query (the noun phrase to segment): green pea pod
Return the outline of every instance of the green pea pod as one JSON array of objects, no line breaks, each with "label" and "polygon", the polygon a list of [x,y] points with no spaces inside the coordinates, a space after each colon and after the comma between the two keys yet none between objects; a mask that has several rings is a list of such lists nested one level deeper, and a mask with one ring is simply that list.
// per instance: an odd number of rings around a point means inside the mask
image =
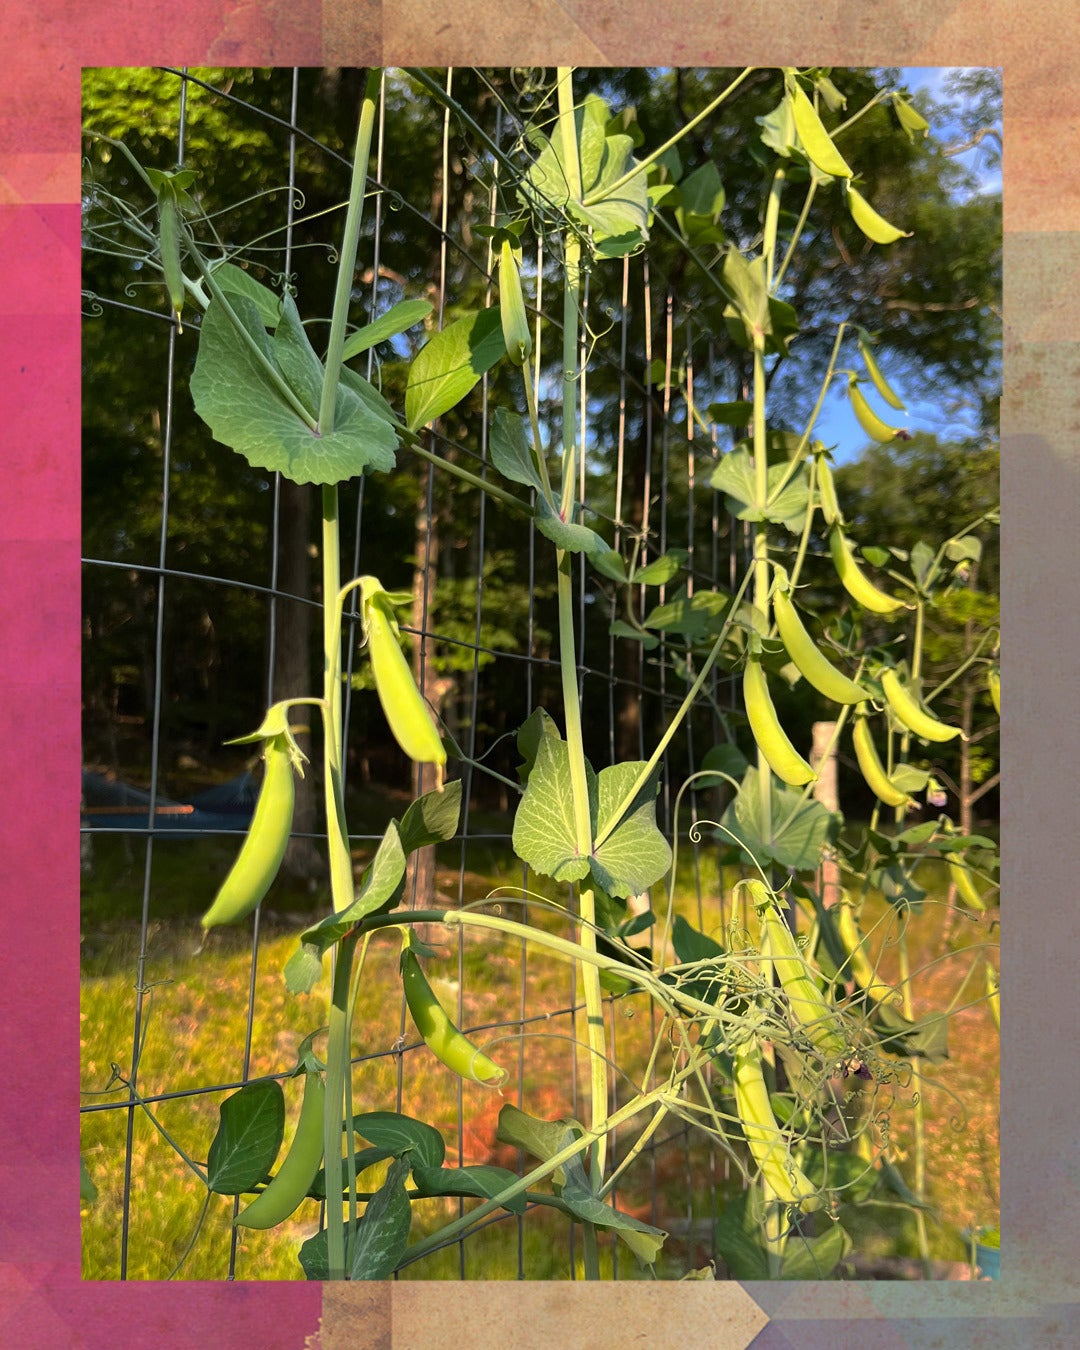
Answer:
[{"label": "green pea pod", "polygon": [[505,238],[501,246],[499,276],[499,296],[501,321],[507,355],[513,365],[523,366],[532,351],[532,338],[524,304],[517,259],[513,245]]},{"label": "green pea pod", "polygon": [[751,654],[746,663],[743,682],[744,705],[755,741],[773,772],[790,786],[800,786],[816,780],[817,775],[809,763],[798,753],[781,726],[768,688],[767,679],[759,658]]},{"label": "green pea pod", "polygon": [[882,217],[857,190],[849,185],[845,185],[847,205],[853,220],[863,234],[873,242],[883,245],[888,245],[902,238],[910,237],[911,233],[899,229]]},{"label": "green pea pod", "polygon": [[974,880],[971,872],[965,864],[956,860],[950,855],[948,862],[948,871],[960,899],[970,908],[979,912],[985,912],[987,908],[986,903]]},{"label": "green pea pod", "polygon": [[854,556],[851,545],[838,524],[830,529],[829,540],[830,552],[838,577],[848,594],[865,608],[875,613],[887,615],[906,607],[904,602],[884,592],[872,583],[859,566]]},{"label": "green pea pod", "polygon": [[988,668],[986,678],[988,691],[996,713],[1000,716],[1001,707],[1000,700],[1000,671],[998,665],[993,665]]},{"label": "green pea pod", "polygon": [[899,721],[912,733],[922,740],[941,743],[951,740],[962,733],[960,728],[949,726],[928,713],[911,691],[901,683],[895,669],[888,668],[881,675],[882,688],[889,705]]},{"label": "green pea pod", "polygon": [[872,351],[869,334],[861,328],[858,331],[858,343],[861,356],[868,375],[881,397],[893,408],[901,411],[905,411],[905,406],[898,396],[888,383],[880,369]]},{"label": "green pea pod", "polygon": [[894,993],[893,988],[878,979],[864,947],[865,940],[858,928],[854,908],[844,891],[842,900],[827,911],[835,925],[835,931],[845,954],[845,964],[858,987],[875,1000],[891,999]]},{"label": "green pea pod", "polygon": [[761,948],[771,962],[788,1001],[793,1020],[806,1032],[810,1040],[827,1059],[834,1061],[840,1058],[845,1048],[845,1041],[840,1031],[836,1010],[829,1003],[815,981],[810,967],[778,907],[778,901],[761,882],[751,879],[744,883],[751,892],[759,918]]},{"label": "green pea pod", "polygon": [[891,807],[904,807],[912,803],[912,799],[894,784],[888,776],[875,747],[866,717],[857,715],[853,726],[852,737],[857,761],[861,772],[867,784],[882,803]]},{"label": "green pea pod", "polygon": [[779,1200],[807,1212],[820,1208],[823,1201],[819,1191],[791,1158],[789,1143],[777,1124],[764,1080],[761,1049],[755,1038],[735,1052],[733,1073],[735,1105],[750,1151],[762,1175]]},{"label": "green pea pod", "polygon": [[775,617],[780,635],[792,661],[800,672],[814,688],[832,701],[843,704],[859,703],[869,697],[868,692],[848,677],[828,660],[805,628],[789,595],[789,585],[786,569],[776,566],[777,585],[773,597]]},{"label": "green pea pod", "polygon": [[169,190],[164,190],[159,197],[159,246],[166,287],[172,309],[176,317],[178,330],[182,333],[182,313],[185,300],[184,278],[181,261],[178,210],[175,194]]},{"label": "green pea pod", "polygon": [[991,1013],[996,1028],[1000,1031],[1000,1004],[999,983],[997,974],[993,967],[987,962],[985,969],[986,990]]},{"label": "green pea pod", "polygon": [[440,771],[446,762],[446,754],[428,706],[419,691],[408,663],[398,641],[398,624],[386,592],[375,577],[363,577],[360,583],[362,620],[378,696],[392,734],[406,755],[417,763],[433,763]]},{"label": "green pea pod", "polygon": [[901,95],[895,92],[892,96],[893,109],[901,126],[910,142],[918,136],[925,138],[929,131],[929,122]]},{"label": "green pea pod", "polygon": [[830,526],[842,524],[842,515],[839,505],[832,471],[824,453],[816,454],[816,474],[820,505],[826,524]]},{"label": "green pea pod", "polygon": [[253,912],[265,896],[277,874],[291,833],[295,798],[294,764],[299,771],[302,757],[289,731],[266,737],[263,757],[266,768],[250,826],[238,856],[220,888],[210,909],[201,917],[202,928],[239,922]]},{"label": "green pea pod", "polygon": [[863,431],[872,439],[880,443],[888,443],[896,438],[902,429],[890,426],[871,409],[856,380],[853,376],[849,381],[848,394],[852,409]]},{"label": "green pea pod", "polygon": [[292,1215],[304,1199],[316,1176],[324,1156],[325,1083],[319,1071],[309,1069],[305,1074],[304,1092],[295,1133],[288,1152],[278,1171],[263,1191],[235,1219],[235,1225],[257,1229],[266,1229],[276,1226]]},{"label": "green pea pod", "polygon": [[787,89],[792,101],[791,105],[793,118],[800,142],[808,158],[821,172],[834,177],[851,178],[852,171],[838,150],[808,97],[793,74],[789,73],[786,80]]},{"label": "green pea pod", "polygon": [[461,1077],[488,1086],[499,1086],[507,1077],[507,1071],[498,1066],[472,1043],[453,1023],[437,999],[412,950],[406,946],[401,953],[400,967],[407,1006],[418,1031],[428,1047],[443,1064]]}]

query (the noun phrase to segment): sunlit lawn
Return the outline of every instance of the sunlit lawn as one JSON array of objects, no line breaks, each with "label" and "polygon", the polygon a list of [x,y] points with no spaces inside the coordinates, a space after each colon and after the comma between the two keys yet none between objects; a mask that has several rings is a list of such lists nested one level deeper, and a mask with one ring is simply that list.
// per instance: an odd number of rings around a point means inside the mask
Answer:
[{"label": "sunlit lawn", "polygon": [[[170,1095],[149,1105],[160,1131],[142,1110],[133,1111],[129,1177],[125,1173],[127,1111],[95,1110],[83,1114],[83,1155],[99,1194],[83,1211],[85,1278],[120,1278],[124,1189],[129,1186],[128,1279],[302,1279],[295,1252],[318,1227],[318,1205],[307,1201],[291,1223],[265,1234],[244,1230],[233,1248],[232,1199],[212,1195],[204,1214],[205,1188],[162,1135],[163,1131],[196,1163],[204,1163],[222,1100],[244,1080],[291,1070],[300,1041],[326,1023],[326,980],[309,997],[290,996],[281,974],[304,920],[266,917],[253,973],[249,929],[215,932],[202,947],[197,916],[233,843],[158,845],[154,892],[173,916],[150,924],[137,1087],[144,1098]],[[518,1170],[518,1151],[495,1141],[498,1111],[508,1101],[543,1119],[587,1115],[583,1009],[570,966],[508,940],[451,936],[430,925],[424,935],[441,953],[427,968],[439,998],[511,1076],[501,1091],[461,1082],[434,1060],[403,1016],[396,936],[388,931],[370,943],[355,1018],[354,1111],[395,1110],[427,1120],[444,1134],[448,1164],[490,1162]],[[984,1003],[981,967],[959,1000],[978,1005],[957,1013],[950,1038],[950,1059],[922,1080],[928,1150],[927,1193],[938,1212],[928,1231],[935,1258],[963,1260],[962,1228],[997,1221],[997,1043]],[[82,1080],[84,1106],[126,1100],[123,1087],[106,1091],[114,1063],[129,1076],[137,999],[135,979],[142,869],[101,849],[91,887],[93,922],[84,925]],[[670,1142],[645,1154],[616,1195],[619,1207],[672,1232],[656,1273],[670,1279],[709,1260],[711,1223],[739,1178],[733,1163],[672,1124]],[[549,1209],[531,1209],[522,1220],[506,1214],[470,1238],[403,1269],[401,1278],[570,1278],[581,1269],[580,1231]],[[974,955],[964,949],[987,939],[988,924],[959,923],[952,948],[942,947],[945,907],[929,903],[908,930],[916,1012],[949,1006]],[[909,1211],[874,1206],[843,1216],[859,1251],[872,1257],[916,1254]],[[641,1081],[657,1029],[641,996],[620,1001],[614,1008],[612,1053],[628,1081]],[[463,875],[466,904],[521,883],[520,865],[477,849]],[[705,900],[700,921],[690,860],[680,872],[679,908],[693,924],[718,928],[716,863],[703,854],[696,870]],[[889,1115],[894,1152],[910,1182],[913,1155],[910,1092],[899,1089]],[[413,1240],[475,1206],[476,1201],[428,1200],[413,1204]],[[439,903],[457,903],[460,859],[440,854]],[[299,1104],[300,1081],[284,1082],[287,1106],[286,1147]],[[528,920],[565,933],[566,921],[532,904]],[[643,1275],[627,1248],[615,1252],[620,1279]],[[102,878],[124,918],[102,921]],[[896,975],[895,930],[880,955],[883,972]],[[514,919],[523,914],[506,889],[492,900]],[[284,895],[282,909],[311,907],[310,897]],[[383,1170],[371,1169],[360,1183],[375,1190]],[[869,922],[887,912],[881,903],[868,909]],[[612,1245],[605,1241],[602,1260],[611,1269]],[[190,918],[175,917],[190,896]]]}]

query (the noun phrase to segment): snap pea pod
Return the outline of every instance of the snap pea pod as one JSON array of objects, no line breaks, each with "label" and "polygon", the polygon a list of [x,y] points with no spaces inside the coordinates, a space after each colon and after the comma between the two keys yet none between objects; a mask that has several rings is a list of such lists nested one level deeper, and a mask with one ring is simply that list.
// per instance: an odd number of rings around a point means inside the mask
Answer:
[{"label": "snap pea pod", "polygon": [[890,707],[902,725],[922,740],[941,743],[951,740],[962,733],[960,728],[947,725],[931,715],[908,688],[902,684],[895,669],[889,668],[882,673],[881,680],[883,691]]},{"label": "snap pea pod", "polygon": [[858,343],[861,356],[868,375],[881,397],[895,409],[904,411],[905,406],[883,375],[872,351],[870,343],[870,335],[861,327],[858,331]]},{"label": "snap pea pod", "polygon": [[867,718],[863,716],[856,716],[852,732],[853,745],[860,770],[867,784],[882,803],[891,807],[907,807],[913,800],[902,790],[896,786],[888,776],[875,747]]},{"label": "snap pea pod", "polygon": [[822,173],[835,177],[848,178],[852,177],[852,170],[838,150],[810,100],[793,73],[789,72],[786,78],[786,85],[791,101],[792,114],[800,142],[808,158]]},{"label": "snap pea pod", "polygon": [[515,249],[509,240],[504,239],[501,245],[499,275],[499,298],[501,323],[507,355],[513,365],[522,366],[529,357],[532,347],[532,339],[524,303]]},{"label": "snap pea pod", "polygon": [[318,1070],[308,1070],[305,1074],[304,1092],[295,1133],[288,1152],[278,1171],[263,1191],[235,1219],[235,1225],[257,1229],[267,1229],[275,1226],[291,1216],[304,1199],[315,1178],[323,1159],[324,1143],[325,1083]]},{"label": "snap pea pod", "polygon": [[404,753],[415,762],[435,764],[440,771],[446,762],[446,754],[430,711],[417,686],[408,662],[398,642],[399,629],[389,597],[377,578],[367,576],[360,579],[362,625],[366,639],[377,693],[392,734]]},{"label": "snap pea pod", "polygon": [[773,772],[790,786],[800,786],[817,779],[817,775],[809,763],[799,754],[781,726],[768,687],[765,672],[758,657],[751,654],[746,663],[743,683],[744,705],[754,738],[757,744]]},{"label": "snap pea pod", "polygon": [[910,237],[911,232],[900,230],[879,214],[857,190],[849,185],[845,185],[847,205],[853,220],[863,234],[873,242],[883,245],[888,245],[902,238]]},{"label": "snap pea pod", "polygon": [[829,534],[830,552],[838,577],[848,594],[865,608],[875,613],[889,615],[906,606],[904,602],[880,590],[863,572],[855,559],[851,545],[838,525],[833,525]]},{"label": "snap pea pod", "polygon": [[789,1145],[775,1118],[764,1079],[760,1044],[755,1038],[734,1053],[733,1081],[736,1110],[751,1153],[761,1173],[779,1200],[807,1212],[820,1208],[823,1202],[819,1191],[791,1157]]},{"label": "snap pea pod", "polygon": [[970,908],[979,912],[985,912],[987,908],[986,902],[976,884],[969,868],[961,861],[957,861],[950,855],[948,862],[948,871],[960,899]]},{"label": "snap pea pod", "polygon": [[839,1059],[845,1048],[836,1010],[827,1000],[814,979],[806,959],[778,907],[778,901],[762,882],[750,879],[745,883],[753,896],[759,919],[761,945],[772,964],[787,999],[793,1020],[806,1032],[811,1042],[830,1062]]},{"label": "snap pea pod", "polygon": [[[295,799],[294,769],[302,773],[303,756],[296,745],[283,714],[277,716],[275,704],[259,733],[239,739],[239,743],[264,738],[264,776],[250,826],[238,856],[218,891],[210,908],[201,918],[202,927],[208,929],[217,925],[240,922],[258,907],[277,875],[291,833]],[[285,728],[275,734],[262,734],[278,724]]]},{"label": "snap pea pod", "polygon": [[443,1064],[461,1077],[488,1086],[497,1086],[506,1080],[507,1073],[476,1047],[453,1023],[435,995],[413,951],[407,945],[401,952],[400,967],[406,1002],[416,1027],[428,1047]]},{"label": "snap pea pod", "polygon": [[853,376],[849,381],[848,388],[849,399],[855,416],[863,430],[870,438],[880,443],[887,443],[895,439],[901,429],[890,426],[871,409],[856,380]]},{"label": "snap pea pod", "polygon": [[828,660],[805,628],[790,597],[790,587],[786,570],[778,565],[776,569],[776,587],[773,594],[774,612],[780,636],[793,663],[812,686],[832,701],[843,704],[859,703],[869,697],[868,692],[848,677]]}]

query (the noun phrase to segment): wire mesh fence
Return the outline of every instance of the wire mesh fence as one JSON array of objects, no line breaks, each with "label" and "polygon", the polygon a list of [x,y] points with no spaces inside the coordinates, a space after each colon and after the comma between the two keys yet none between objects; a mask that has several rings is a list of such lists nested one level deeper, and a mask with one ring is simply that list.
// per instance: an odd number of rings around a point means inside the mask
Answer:
[{"label": "wire mesh fence", "polygon": [[[88,955],[84,1017],[99,1018],[98,989],[119,1000],[109,1024],[84,1035],[84,1156],[94,1171],[119,1143],[123,1169],[108,1178],[118,1221],[87,1225],[86,1274],[97,1279],[161,1275],[185,1247],[180,1234],[148,1235],[183,1162],[156,1169],[152,1155],[177,1103],[217,1104],[246,1081],[291,1072],[297,1022],[314,1031],[321,1015],[287,1010],[282,989],[269,994],[289,918],[326,909],[328,893],[312,794],[298,805],[286,899],[269,896],[242,943],[213,936],[197,949],[196,924],[249,816],[258,786],[243,753],[219,745],[251,730],[274,700],[311,694],[318,673],[312,623],[321,600],[313,573],[315,490],[237,464],[190,413],[190,352],[115,204],[133,179],[120,156],[95,154],[87,180],[85,535],[84,945]],[[552,576],[535,527],[441,476],[434,459],[488,478],[491,381],[485,374],[467,414],[444,417],[421,440],[428,459],[404,463],[383,483],[364,477],[341,490],[344,570],[411,593],[418,681],[459,749],[463,807],[457,838],[413,857],[403,904],[487,905],[542,924],[545,898],[510,846],[518,729],[536,707],[559,708]],[[597,756],[644,758],[695,674],[691,658],[658,627],[650,643],[617,644],[612,625],[667,604],[691,615],[695,597],[730,585],[746,546],[705,479],[713,445],[678,390],[703,403],[733,394],[659,260],[643,251],[585,279],[580,350],[581,500],[601,498],[615,549],[638,543],[640,564],[683,550],[682,586],[635,587],[631,616],[584,561],[575,571],[577,670],[589,746]],[[348,189],[345,129],[357,106],[358,72],[135,72],[125,98],[87,72],[87,115],[119,138],[122,127],[164,166],[195,169],[213,230],[253,274],[293,290],[329,295],[336,207]],[[510,192],[499,162],[429,95],[392,79],[383,81],[354,305],[371,322],[402,297],[424,296],[438,331],[463,295],[493,303],[491,227]],[[580,1116],[584,1011],[574,969],[552,972],[522,944],[478,945],[451,938],[458,1022],[515,1069],[499,1100],[544,1100],[557,1115]],[[452,1110],[440,1123],[458,1160],[525,1166],[520,1150],[492,1147],[493,1112],[461,1081],[431,1085],[396,982],[386,978],[381,1008],[353,1051],[367,1107],[408,1112],[419,1095],[443,1093]],[[412,770],[384,733],[359,649],[358,610],[346,611],[343,723],[351,779],[349,844],[357,866],[369,860],[390,807],[432,788],[430,768]],[[644,1143],[630,1183],[611,1197],[677,1234],[699,1265],[713,1255],[708,1230],[732,1170],[726,1154],[693,1143],[687,1127],[669,1125]],[[679,906],[702,928],[719,922],[716,850],[696,837],[697,793],[677,813],[676,794],[717,739],[717,717],[734,702],[723,677],[712,675],[707,702],[665,750],[657,820],[679,847]],[[479,1234],[457,1243],[447,1275],[523,1274],[532,1210],[491,1220],[510,1253],[501,1266]],[[559,328],[543,290],[551,270],[542,248],[522,263],[546,317],[534,385],[544,423],[560,395]],[[505,148],[520,136],[519,106],[530,97],[525,72],[502,83],[449,71],[438,78],[496,102],[493,143]],[[627,1015],[610,1020],[610,1060],[634,1064],[658,1032]],[[392,394],[401,345],[369,349],[365,374]],[[262,1265],[232,1229],[227,1267],[206,1277],[249,1278]],[[205,1002],[215,988],[246,993],[227,1026]],[[412,105],[410,144],[388,138],[387,108]],[[237,1048],[225,1061],[210,1052],[218,1034]],[[296,727],[307,752],[319,730]],[[110,1039],[127,1020],[127,1046]]]}]

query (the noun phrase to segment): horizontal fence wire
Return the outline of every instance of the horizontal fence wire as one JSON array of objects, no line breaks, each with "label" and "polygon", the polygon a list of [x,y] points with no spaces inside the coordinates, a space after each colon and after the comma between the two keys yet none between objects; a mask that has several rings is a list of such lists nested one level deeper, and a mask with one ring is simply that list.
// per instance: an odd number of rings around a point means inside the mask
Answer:
[{"label": "horizontal fence wire", "polygon": [[[119,350],[141,322],[169,320],[163,385],[156,559],[128,557],[131,503],[116,499],[112,532],[120,556],[86,552],[83,574],[94,597],[126,581],[142,608],[143,636],[118,666],[141,666],[121,689],[143,688],[148,702],[127,724],[88,708],[85,737],[97,771],[144,781],[146,825],[111,826],[91,811],[83,820],[84,868],[93,868],[94,847],[111,835],[138,842],[144,851],[125,1087],[85,1085],[83,1112],[87,1120],[110,1112],[125,1119],[122,1222],[114,1273],[126,1279],[134,1248],[144,1237],[132,1218],[137,1193],[135,1118],[146,1108],[194,1098],[217,1099],[257,1077],[289,1078],[289,1071],[253,1073],[253,1046],[263,1000],[265,917],[257,911],[251,935],[244,1041],[237,1074],[218,1081],[142,1092],[138,1085],[145,1036],[161,1034],[165,995],[148,973],[161,920],[155,907],[155,862],[180,837],[155,818],[185,751],[172,740],[171,691],[177,629],[172,606],[211,612],[221,591],[265,614],[266,703],[282,696],[274,679],[283,605],[317,612],[322,597],[284,586],[278,573],[283,516],[281,481],[266,475],[272,501],[258,576],[179,565],[170,518],[175,494],[186,489],[191,437],[209,438],[185,417],[182,446],[177,444],[174,414],[187,394],[188,361],[171,315],[90,289],[84,292],[86,340],[91,351]],[[452,657],[466,760],[461,769],[464,809],[457,844],[412,866],[405,903],[424,910],[436,888],[436,869],[452,870],[454,903],[475,904],[470,858],[478,844],[511,851],[511,827],[493,828],[483,760],[498,748],[502,773],[512,758],[512,730],[530,715],[542,690],[550,698],[559,662],[541,640],[539,602],[551,549],[528,522],[523,627],[514,646],[484,637],[502,622],[486,605],[485,565],[500,546],[485,496],[478,492],[469,538],[448,544],[436,497],[440,471],[429,463],[413,503],[421,621],[401,623],[421,653],[421,679],[433,686],[436,660]],[[646,255],[622,261],[618,307],[586,297],[583,332],[611,324],[615,341],[593,346],[583,335],[581,360],[604,365],[616,380],[614,509],[608,520],[618,547],[639,536],[647,540],[643,561],[679,546],[688,552],[688,594],[727,585],[745,551],[745,539],[722,530],[716,493],[704,485],[704,468],[718,448],[703,442],[669,377],[696,345],[691,318],[678,309],[672,284]],[[387,87],[383,82],[364,258],[372,316],[379,306],[388,217],[416,251],[437,260],[432,297],[439,325],[461,279],[451,266],[451,251],[489,305],[493,297],[491,256],[474,256],[457,241],[450,219],[451,178],[460,135],[447,109],[431,108],[443,127],[431,173],[433,208],[429,216],[392,186],[394,166],[383,161]],[[618,619],[615,603],[582,567],[577,570],[578,676],[586,708],[604,710],[604,735],[595,737],[615,756],[620,712],[636,704],[636,755],[645,759],[661,718],[680,704],[693,673],[676,674],[663,633],[655,660],[641,647],[617,669],[614,637],[585,649],[585,635]],[[302,127],[300,71],[275,73],[289,84],[288,117],[186,71],[172,70],[177,104],[177,168],[191,163],[185,148],[193,96],[226,100],[237,119],[273,132],[286,179],[283,276],[293,277],[298,214],[297,143],[321,155],[344,185],[350,161]],[[542,1013],[529,1012],[534,957],[520,944],[516,1006],[498,1020],[476,1018],[463,999],[471,968],[460,927],[456,945],[457,1017],[472,1035],[495,1035],[519,1046],[512,1084],[517,1105],[529,1107],[531,1086],[523,1032],[545,1026],[568,1039],[564,1109],[576,1117],[582,1103],[577,1046],[584,1038],[584,1010],[570,969],[564,997]],[[730,1181],[728,1159],[709,1149],[704,1181],[687,1126],[648,1142],[642,1151],[651,1219],[665,1222],[661,1195],[675,1173],[683,1179],[687,1232],[715,1210],[719,1189]],[[674,819],[674,792],[718,736],[715,715],[709,728],[691,723],[665,754],[658,818],[690,853],[694,893],[680,897],[700,927],[710,925],[699,841],[690,834],[700,815],[692,793],[688,820]],[[431,453],[467,465],[483,478],[490,472],[487,426],[489,377],[483,377],[479,440],[470,443],[437,427],[426,432]],[[409,1059],[423,1044],[409,1035],[403,1001],[396,1043],[352,1056],[354,1069],[392,1062],[396,1110],[409,1109]],[[348,540],[354,574],[375,570],[385,520],[371,516],[369,484],[358,484]],[[442,632],[428,610],[451,568],[473,593],[471,631]],[[481,695],[494,670],[515,670],[519,697],[493,747],[483,744],[481,723],[492,715]],[[356,688],[359,611],[349,604],[343,617],[348,649],[344,719],[347,745],[371,694]],[[659,407],[652,387],[627,365],[630,314],[644,315],[647,365],[661,361],[669,379]],[[475,171],[477,219],[494,223],[503,192],[497,163]],[[686,534],[677,536],[668,489],[677,471],[687,481]],[[699,403],[715,396],[711,349],[700,370],[690,366],[690,387]],[[536,312],[561,342],[561,324],[543,306],[543,250],[531,263],[537,282]],[[541,918],[524,868],[518,873],[520,920]],[[460,1158],[469,1148],[461,1083],[451,1133]],[[732,683],[714,672],[708,689],[717,707],[733,706]],[[515,1218],[518,1274],[523,1274],[530,1210]],[[626,1031],[618,1015],[611,1018],[609,1053],[617,1063]],[[554,406],[555,384],[537,369],[537,390],[544,412]],[[477,1276],[468,1258],[471,1237],[457,1241],[459,1277]],[[597,414],[583,376],[581,419],[586,436]],[[349,831],[352,848],[364,850],[382,837],[377,831]],[[244,1278],[234,1231],[226,1275]],[[298,825],[293,839],[319,844],[326,832]],[[642,586],[633,601],[639,622],[650,603]],[[630,440],[628,409],[637,409],[641,436]],[[97,639],[97,616],[88,616],[88,650]],[[228,835],[227,827],[206,827],[198,837]],[[252,513],[265,513],[264,492],[256,493]],[[433,785],[414,776],[412,793]],[[367,375],[379,376],[372,351]],[[632,479],[643,486],[635,503]]]}]

